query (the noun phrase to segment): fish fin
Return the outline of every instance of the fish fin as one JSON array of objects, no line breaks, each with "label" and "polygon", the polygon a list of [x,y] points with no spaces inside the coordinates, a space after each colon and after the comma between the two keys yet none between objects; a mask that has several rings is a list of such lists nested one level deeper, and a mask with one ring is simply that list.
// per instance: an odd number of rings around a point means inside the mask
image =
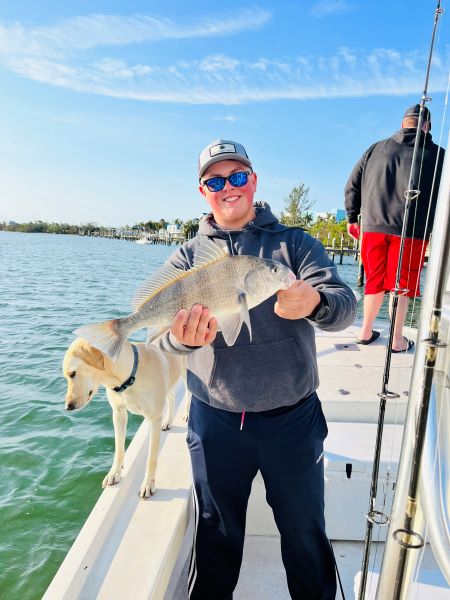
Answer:
[{"label": "fish fin", "polygon": [[250,342],[252,338],[252,333],[249,312],[247,301],[247,297],[244,292],[240,292],[238,296],[239,312],[219,318],[219,328],[228,346],[233,346],[240,332],[243,323],[246,324],[249,332]]},{"label": "fish fin", "polygon": [[238,296],[238,301],[240,308],[240,314],[241,322],[245,323],[248,329],[250,338],[250,343],[252,339],[252,332],[249,311],[247,301],[247,296],[244,292],[240,292]]},{"label": "fish fin", "polygon": [[140,287],[135,296],[132,303],[133,312],[137,312],[143,304],[164,287],[173,283],[178,279],[187,275],[193,269],[199,268],[206,265],[229,256],[228,248],[219,246],[207,237],[201,236],[199,246],[194,256],[194,263],[192,269],[186,270],[169,265],[165,265],[154,274]]},{"label": "fish fin", "polygon": [[172,265],[165,265],[160,269],[139,288],[133,300],[132,305],[133,312],[137,312],[141,306],[162,288],[172,283],[182,275],[188,272],[182,269],[177,268]]},{"label": "fish fin", "polygon": [[121,351],[124,339],[120,332],[118,327],[119,319],[115,319],[100,323],[90,324],[76,329],[73,333],[89,342],[91,345],[107,355],[114,361],[117,359]]},{"label": "fish fin", "polygon": [[220,246],[207,237],[203,236],[200,239],[199,246],[194,255],[194,268],[198,268],[229,256],[229,254],[227,246]]},{"label": "fish fin", "polygon": [[240,313],[234,313],[220,318],[219,323],[219,327],[221,331],[225,341],[228,346],[233,346],[240,332],[242,325],[242,319]]},{"label": "fish fin", "polygon": [[162,327],[160,328],[148,328],[147,331],[147,335],[146,346],[150,345],[153,341],[170,330],[170,327]]}]

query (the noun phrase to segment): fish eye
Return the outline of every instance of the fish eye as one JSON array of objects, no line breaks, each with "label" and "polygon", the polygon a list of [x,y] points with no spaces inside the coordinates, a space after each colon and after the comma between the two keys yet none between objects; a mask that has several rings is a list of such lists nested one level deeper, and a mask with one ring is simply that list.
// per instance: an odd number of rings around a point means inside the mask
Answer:
[{"label": "fish eye", "polygon": [[278,270],[278,266],[274,265],[273,267],[272,265],[271,272],[273,273],[277,273],[279,269]]}]

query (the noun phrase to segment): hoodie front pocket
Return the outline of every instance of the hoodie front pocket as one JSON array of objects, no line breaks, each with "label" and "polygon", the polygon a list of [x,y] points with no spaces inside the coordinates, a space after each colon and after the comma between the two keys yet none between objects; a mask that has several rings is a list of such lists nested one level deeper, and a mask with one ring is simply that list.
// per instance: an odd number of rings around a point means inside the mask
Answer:
[{"label": "hoodie front pocket", "polygon": [[259,411],[292,404],[311,393],[317,384],[314,366],[305,362],[294,336],[266,343],[234,346],[215,349],[214,364],[209,384],[212,402],[215,406],[236,410]]}]

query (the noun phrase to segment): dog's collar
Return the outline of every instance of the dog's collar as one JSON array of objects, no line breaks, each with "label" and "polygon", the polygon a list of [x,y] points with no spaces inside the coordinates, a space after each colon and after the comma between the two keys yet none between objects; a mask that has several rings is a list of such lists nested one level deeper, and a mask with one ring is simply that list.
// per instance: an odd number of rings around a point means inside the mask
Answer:
[{"label": "dog's collar", "polygon": [[133,350],[134,358],[133,367],[130,375],[128,379],[121,385],[113,388],[113,391],[120,393],[132,386],[135,381],[135,376],[137,371],[139,359],[138,358],[138,353],[137,349],[135,345],[131,344]]}]

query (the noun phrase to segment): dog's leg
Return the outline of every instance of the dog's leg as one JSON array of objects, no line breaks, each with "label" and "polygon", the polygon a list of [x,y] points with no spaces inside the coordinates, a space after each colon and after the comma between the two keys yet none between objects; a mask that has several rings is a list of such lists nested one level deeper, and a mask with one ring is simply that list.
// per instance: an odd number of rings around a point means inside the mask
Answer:
[{"label": "dog's leg", "polygon": [[174,415],[175,401],[175,393],[174,388],[167,393],[167,407],[166,412],[161,428],[164,431],[170,429],[173,422]]},{"label": "dog's leg", "polygon": [[186,389],[183,400],[184,404],[184,407],[183,420],[187,422],[189,418],[190,404],[191,402],[192,394]]},{"label": "dog's leg", "polygon": [[155,493],[156,489],[155,482],[155,476],[159,449],[162,418],[156,418],[151,420],[146,420],[149,424],[150,434],[150,438],[149,451],[145,476],[141,486],[139,494],[141,498],[147,498]]},{"label": "dog's leg", "polygon": [[182,380],[185,388],[185,392],[183,400],[184,404],[184,410],[183,419],[184,421],[188,421],[192,394],[189,392],[187,382],[187,371],[185,368],[182,373]]},{"label": "dog's leg", "polygon": [[128,417],[126,408],[122,406],[113,408],[113,419],[115,438],[115,452],[112,466],[109,472],[103,481],[102,486],[103,487],[114,485],[120,481],[122,468],[124,463],[126,430]]}]

